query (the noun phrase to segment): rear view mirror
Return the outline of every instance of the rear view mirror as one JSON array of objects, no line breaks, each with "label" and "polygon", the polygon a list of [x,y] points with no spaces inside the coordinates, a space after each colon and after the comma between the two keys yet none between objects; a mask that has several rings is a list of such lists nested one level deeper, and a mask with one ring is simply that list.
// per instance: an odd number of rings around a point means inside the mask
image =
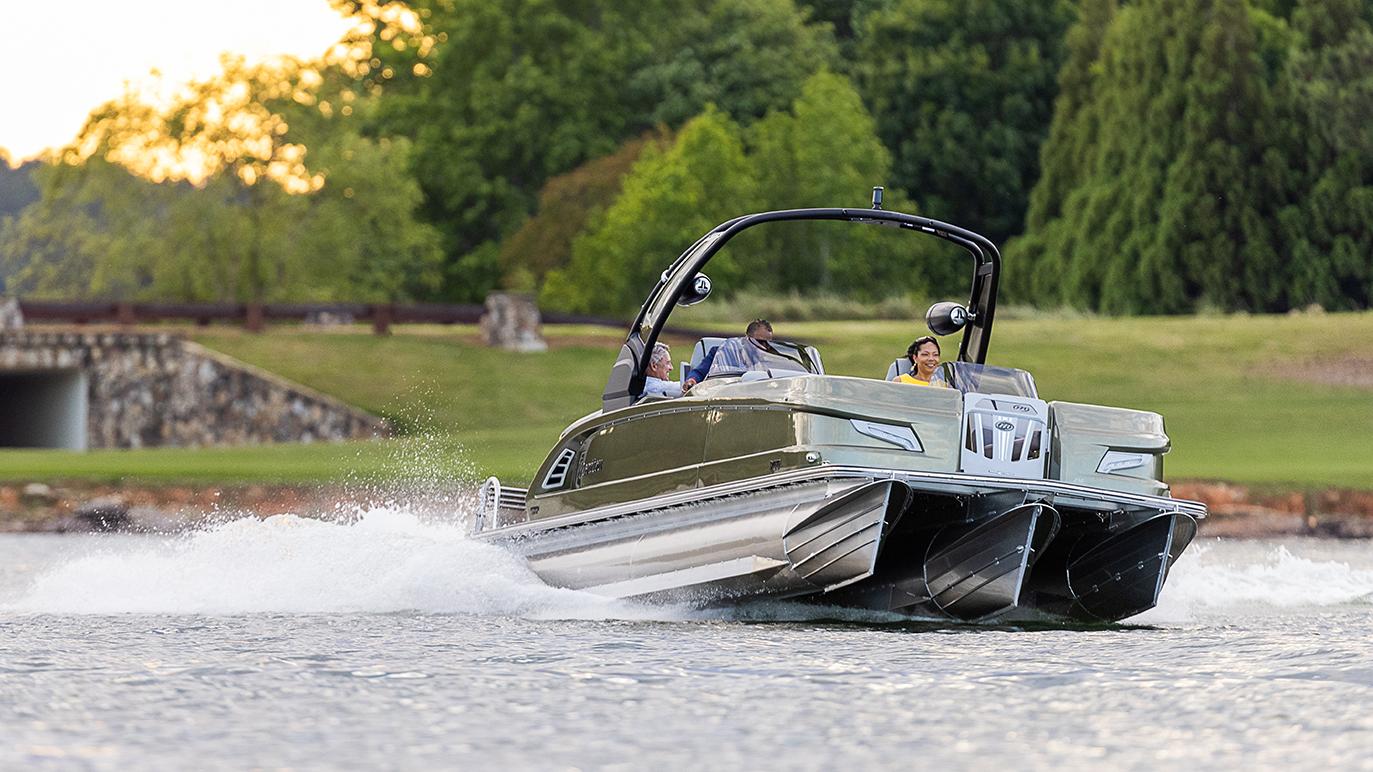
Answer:
[{"label": "rear view mirror", "polygon": [[939,302],[931,306],[927,312],[926,317],[927,326],[935,334],[941,336],[950,335],[964,328],[969,320],[969,314],[966,308],[957,303],[951,302]]},{"label": "rear view mirror", "polygon": [[686,307],[696,304],[706,299],[712,290],[712,283],[708,276],[702,273],[697,273],[689,286],[676,301],[678,306]]}]

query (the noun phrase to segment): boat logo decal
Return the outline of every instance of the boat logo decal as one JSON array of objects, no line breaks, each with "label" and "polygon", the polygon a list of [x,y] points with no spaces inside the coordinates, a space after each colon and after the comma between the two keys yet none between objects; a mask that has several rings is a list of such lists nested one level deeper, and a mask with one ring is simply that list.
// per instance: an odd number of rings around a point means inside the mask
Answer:
[{"label": "boat logo decal", "polygon": [[598,458],[596,459],[589,459],[584,463],[583,470],[583,475],[592,475],[601,471],[603,466],[603,459]]},{"label": "boat logo decal", "polygon": [[1002,431],[1010,431],[1015,428],[1015,424],[1010,421],[1003,420],[996,423],[995,428]]}]

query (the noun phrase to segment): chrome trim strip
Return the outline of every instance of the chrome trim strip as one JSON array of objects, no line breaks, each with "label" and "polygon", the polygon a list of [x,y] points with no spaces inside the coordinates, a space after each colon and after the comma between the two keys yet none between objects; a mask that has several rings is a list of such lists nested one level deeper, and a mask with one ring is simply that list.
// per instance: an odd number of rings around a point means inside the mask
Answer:
[{"label": "chrome trim strip", "polygon": [[809,482],[820,483],[830,479],[863,478],[874,480],[895,480],[921,487],[932,487],[948,493],[972,494],[991,491],[1012,490],[1046,494],[1069,499],[1093,509],[1109,511],[1123,505],[1157,509],[1163,512],[1181,512],[1199,519],[1206,517],[1207,509],[1202,502],[1103,489],[1052,480],[980,476],[940,472],[907,471],[853,466],[823,465],[818,467],[789,471],[639,500],[483,531],[479,537],[517,536],[605,519],[724,497],[762,491],[770,488]]}]

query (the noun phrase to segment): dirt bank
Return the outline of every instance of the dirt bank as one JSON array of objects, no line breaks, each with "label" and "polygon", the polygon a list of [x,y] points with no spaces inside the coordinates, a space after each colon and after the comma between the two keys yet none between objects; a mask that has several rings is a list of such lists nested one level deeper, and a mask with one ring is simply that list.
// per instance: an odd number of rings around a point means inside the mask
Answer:
[{"label": "dirt bank", "polygon": [[1208,505],[1210,515],[1202,525],[1201,534],[1209,536],[1262,537],[1297,535],[1348,538],[1373,538],[1373,491],[1334,489],[1299,491],[1252,487],[1219,482],[1190,481],[1173,484],[1173,496],[1202,501]]}]

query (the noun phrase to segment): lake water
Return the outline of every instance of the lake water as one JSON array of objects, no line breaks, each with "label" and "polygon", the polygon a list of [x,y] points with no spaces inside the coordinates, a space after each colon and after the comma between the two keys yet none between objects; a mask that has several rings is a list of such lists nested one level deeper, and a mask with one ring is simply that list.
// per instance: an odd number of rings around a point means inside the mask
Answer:
[{"label": "lake water", "polygon": [[402,509],[378,509],[347,525],[288,517],[242,520],[179,537],[0,536],[0,769],[387,768],[600,768],[897,769],[1228,768],[1373,769],[1373,545],[1363,542],[1198,540],[1175,568],[1160,607],[1122,626],[1080,629],[1049,626],[970,626],[855,617],[783,603],[730,612],[635,605],[547,587],[501,549],[466,541],[457,525],[425,521]]}]

